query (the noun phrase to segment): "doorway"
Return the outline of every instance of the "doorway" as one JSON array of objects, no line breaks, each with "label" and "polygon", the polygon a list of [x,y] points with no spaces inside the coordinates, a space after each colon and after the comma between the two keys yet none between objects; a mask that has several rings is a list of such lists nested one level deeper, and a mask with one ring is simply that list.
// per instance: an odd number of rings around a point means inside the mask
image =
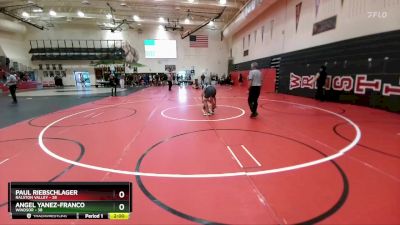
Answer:
[{"label": "doorway", "polygon": [[76,72],[75,70],[74,75],[75,79],[77,88],[78,87],[91,87],[90,76],[89,72],[82,71]]}]

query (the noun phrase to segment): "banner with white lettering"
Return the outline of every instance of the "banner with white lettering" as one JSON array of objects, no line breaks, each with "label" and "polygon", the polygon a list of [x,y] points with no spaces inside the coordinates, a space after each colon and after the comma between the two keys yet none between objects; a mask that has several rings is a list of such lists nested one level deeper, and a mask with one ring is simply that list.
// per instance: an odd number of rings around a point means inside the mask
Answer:
[{"label": "banner with white lettering", "polygon": [[[325,85],[325,91],[328,100],[337,101],[349,102],[353,104],[366,105],[373,107],[382,108],[392,111],[400,112],[400,74],[363,74],[348,74],[336,75],[328,74]],[[302,96],[311,97],[315,96],[316,84],[313,80],[315,75],[298,74],[295,72],[291,72],[289,78],[288,89],[288,93]]]}]

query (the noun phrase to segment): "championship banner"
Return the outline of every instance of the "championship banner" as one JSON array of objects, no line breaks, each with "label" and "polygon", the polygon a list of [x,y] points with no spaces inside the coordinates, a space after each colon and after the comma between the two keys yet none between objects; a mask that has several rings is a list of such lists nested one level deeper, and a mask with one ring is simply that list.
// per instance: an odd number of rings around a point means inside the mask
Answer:
[{"label": "championship banner", "polygon": [[296,7],[296,33],[298,29],[299,20],[301,11],[302,2],[301,2],[297,4]]},{"label": "championship banner", "polygon": [[139,59],[139,55],[136,49],[131,46],[129,42],[125,42],[122,44],[122,48],[124,52],[125,56],[125,62],[129,64],[137,63],[137,62]]},{"label": "championship banner", "polygon": [[331,30],[335,29],[336,27],[337,20],[337,16],[335,14],[335,16],[325,19],[316,23],[314,23],[313,28],[312,36],[313,35],[314,35]]},{"label": "championship banner", "polygon": [[271,20],[271,23],[270,36],[272,40],[273,30],[274,24],[274,20]]},{"label": "championship banner", "polygon": [[263,43],[264,35],[264,28],[266,27],[262,26],[261,31],[261,39]]},{"label": "championship banner", "polygon": [[315,17],[317,18],[319,10],[320,2],[320,0],[315,0]]}]

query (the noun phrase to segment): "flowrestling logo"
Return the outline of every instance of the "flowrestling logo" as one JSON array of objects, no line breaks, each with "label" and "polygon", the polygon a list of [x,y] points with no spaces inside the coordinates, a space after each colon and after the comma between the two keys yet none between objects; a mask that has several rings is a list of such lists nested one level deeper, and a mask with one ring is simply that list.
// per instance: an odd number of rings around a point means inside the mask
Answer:
[{"label": "flowrestling logo", "polygon": [[[364,95],[368,89],[377,92],[381,92],[383,96],[400,96],[400,75],[398,78],[398,85],[391,82],[385,82],[381,79],[368,79],[368,76],[365,74],[358,74],[354,76],[349,75],[337,76],[328,75],[326,80],[325,87],[326,90],[353,92],[356,94]],[[290,79],[289,90],[300,89],[317,89],[316,84],[314,81],[315,75],[305,75],[303,76],[290,73]]]}]

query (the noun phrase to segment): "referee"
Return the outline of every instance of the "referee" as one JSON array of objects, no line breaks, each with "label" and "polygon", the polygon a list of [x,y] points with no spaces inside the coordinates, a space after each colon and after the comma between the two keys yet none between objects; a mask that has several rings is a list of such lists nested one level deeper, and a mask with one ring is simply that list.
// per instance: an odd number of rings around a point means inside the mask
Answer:
[{"label": "referee", "polygon": [[254,61],[251,65],[251,70],[249,73],[249,78],[248,76],[249,84],[249,91],[248,102],[251,112],[252,112],[250,117],[253,118],[258,116],[257,107],[258,109],[258,99],[260,94],[261,88],[263,81],[261,72],[258,68],[258,64]]},{"label": "referee", "polygon": [[14,69],[12,68],[11,67],[10,72],[7,77],[7,82],[6,80],[5,86],[8,86],[11,95],[13,100],[13,104],[17,104],[17,99],[16,95],[17,83],[18,81],[16,77],[18,76],[14,73]]}]

